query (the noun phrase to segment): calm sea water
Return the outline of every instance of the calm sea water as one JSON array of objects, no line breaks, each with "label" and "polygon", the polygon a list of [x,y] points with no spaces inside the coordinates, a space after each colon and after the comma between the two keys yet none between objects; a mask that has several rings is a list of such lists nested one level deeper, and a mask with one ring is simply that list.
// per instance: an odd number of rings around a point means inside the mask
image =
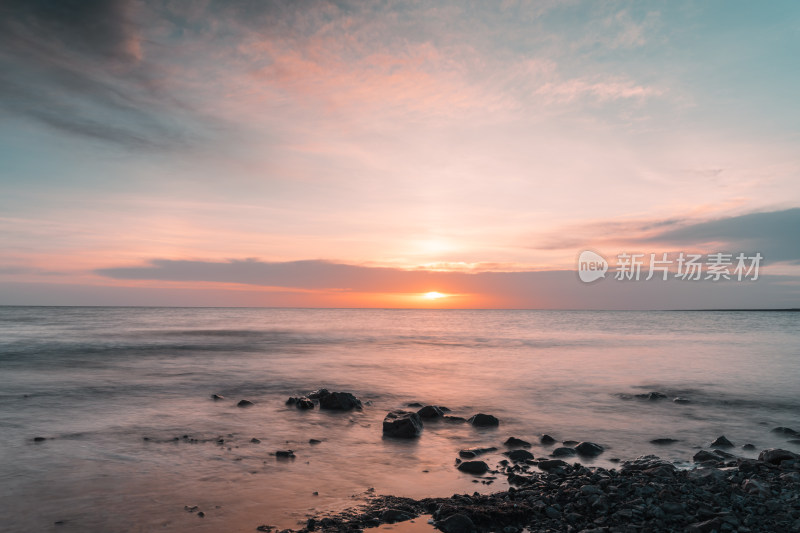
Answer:
[{"label": "calm sea water", "polygon": [[[545,432],[560,439],[591,440],[608,448],[593,464],[610,466],[609,458],[629,459],[648,452],[682,462],[722,433],[737,444],[800,449],[768,431],[775,426],[800,427],[800,312],[616,312],[113,308],[0,308],[0,527],[10,531],[184,531],[253,531],[260,523],[293,528],[310,513],[352,506],[369,491],[417,497],[502,489],[502,478],[491,485],[476,484],[453,467],[459,448],[501,444],[509,435],[533,440]],[[500,428],[479,430],[463,425],[430,422],[417,442],[383,440],[380,423],[387,411],[415,401],[446,406],[461,417],[484,411],[501,418]],[[305,412],[284,406],[285,398],[321,387],[350,391],[369,403],[360,413]],[[652,402],[625,397],[653,390],[686,398],[692,403]],[[269,453],[290,447],[297,459],[280,461]],[[657,447],[648,441],[664,436],[681,440],[670,447]],[[256,402],[249,410],[234,406],[242,398]],[[196,505],[207,515],[203,519],[183,508]],[[536,445],[531,452],[544,456],[549,449]],[[212,392],[226,396],[226,401],[211,401]]]}]

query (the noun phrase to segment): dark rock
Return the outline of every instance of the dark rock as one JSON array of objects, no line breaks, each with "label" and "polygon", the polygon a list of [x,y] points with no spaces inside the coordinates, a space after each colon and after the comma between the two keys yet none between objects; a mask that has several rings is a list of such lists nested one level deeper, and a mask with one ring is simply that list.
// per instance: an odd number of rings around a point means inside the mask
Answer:
[{"label": "dark rock", "polygon": [[216,394],[212,394],[211,397],[214,401],[224,400],[225,399],[224,396]]},{"label": "dark rock", "polygon": [[323,388],[311,392],[305,396],[313,400],[318,400],[323,396],[330,394],[330,393],[327,389]]},{"label": "dark rock", "polygon": [[254,403],[248,400],[241,400],[237,403],[237,407],[243,408],[248,407],[250,407],[254,405]]},{"label": "dark rock", "polygon": [[404,411],[392,411],[387,414],[383,421],[383,435],[398,438],[413,438],[417,437],[421,434],[423,427],[422,421],[417,413]]},{"label": "dark rock", "polygon": [[730,454],[728,454],[719,450],[710,451],[702,450],[698,452],[693,456],[693,462],[702,462],[713,461],[718,462],[727,458],[734,457]]},{"label": "dark rock", "polygon": [[717,532],[721,530],[722,524],[722,519],[718,518],[714,518],[706,521],[690,524],[686,529],[686,533],[706,533]]},{"label": "dark rock", "polygon": [[504,453],[509,459],[515,462],[521,462],[534,459],[534,455],[526,450],[519,449],[510,451]]},{"label": "dark rock", "polygon": [[407,407],[414,408],[419,408],[423,407],[423,404],[418,402],[412,402],[407,404]]},{"label": "dark rock", "polygon": [[526,448],[531,447],[531,443],[524,440],[513,437],[509,437],[504,443],[505,446],[512,447],[524,447]]},{"label": "dark rock", "polygon": [[350,393],[344,392],[329,392],[331,393],[319,395],[320,409],[346,411],[354,409],[361,410],[362,408],[362,403],[360,400]]},{"label": "dark rock", "polygon": [[444,415],[443,411],[437,406],[428,405],[418,410],[417,413],[421,418],[426,419],[439,418]]},{"label": "dark rock", "polygon": [[569,466],[565,461],[557,459],[553,459],[549,460],[539,461],[537,466],[542,470],[549,472],[555,470],[568,467]]},{"label": "dark rock", "polygon": [[754,450],[756,449],[755,445],[749,443],[742,445],[742,449],[747,450]]},{"label": "dark rock", "polygon": [[800,445],[800,439],[792,439],[788,440],[788,443],[799,445]]},{"label": "dark rock", "polygon": [[493,427],[499,425],[499,421],[495,416],[481,413],[472,416],[468,421],[472,425],[478,427]]},{"label": "dark rock", "polygon": [[446,533],[469,533],[476,529],[474,524],[468,516],[460,513],[456,513],[436,523],[437,528]]},{"label": "dark rock", "polygon": [[46,440],[46,439],[47,438],[38,436],[33,438],[33,442],[42,442]]},{"label": "dark rock", "polygon": [[460,471],[476,475],[480,475],[486,473],[489,469],[488,465],[483,461],[465,461],[460,463],[457,467]]},{"label": "dark rock", "polygon": [[197,514],[198,517],[203,518],[205,517],[205,513],[203,511],[199,511]]},{"label": "dark rock", "polygon": [[758,460],[768,463],[778,465],[785,460],[796,460],[800,459],[800,455],[794,453],[786,450],[773,448],[764,450],[758,455]]},{"label": "dark rock", "polygon": [[310,399],[306,397],[297,398],[296,404],[295,404],[298,409],[314,409],[314,402]]},{"label": "dark rock", "polygon": [[473,458],[486,453],[492,452],[498,449],[495,447],[487,447],[483,448],[474,448],[466,449],[459,451],[459,456],[463,458],[468,459]]},{"label": "dark rock", "polygon": [[578,444],[578,441],[570,440],[566,440],[561,443],[565,446],[572,447],[573,447]]},{"label": "dark rock", "polygon": [[650,443],[658,445],[667,445],[675,443],[680,441],[678,439],[668,438],[658,438],[650,441]]},{"label": "dark rock", "polygon": [[462,417],[447,415],[445,415],[442,417],[444,421],[452,423],[465,423],[468,421],[464,418]]},{"label": "dark rock", "polygon": [[287,458],[291,458],[295,457],[293,450],[279,450],[275,452],[276,457]]},{"label": "dark rock", "polygon": [[553,450],[550,455],[553,457],[571,457],[577,455],[577,451],[575,449],[567,447],[560,447]]},{"label": "dark rock", "polygon": [[735,445],[724,436],[720,436],[710,444],[711,447],[720,448],[729,448]]},{"label": "dark rock", "polygon": [[800,436],[800,433],[790,428],[786,427],[776,427],[771,430],[772,433],[775,433],[788,436]]},{"label": "dark rock", "polygon": [[316,439],[313,438],[308,440],[309,444],[314,445],[319,444],[323,441]]},{"label": "dark rock", "polygon": [[262,442],[257,438],[253,437],[254,438],[251,438],[250,442],[254,444],[258,444]]},{"label": "dark rock", "polygon": [[576,452],[580,455],[588,457],[593,457],[599,455],[604,452],[604,447],[595,443],[591,442],[580,442],[575,448]]},{"label": "dark rock", "polygon": [[557,441],[553,437],[547,434],[543,434],[540,438],[540,443],[544,445],[551,445],[555,443]]},{"label": "dark rock", "polygon": [[643,399],[651,401],[656,401],[665,399],[668,397],[664,394],[659,392],[650,392],[648,393],[636,394],[635,397],[639,399]]}]

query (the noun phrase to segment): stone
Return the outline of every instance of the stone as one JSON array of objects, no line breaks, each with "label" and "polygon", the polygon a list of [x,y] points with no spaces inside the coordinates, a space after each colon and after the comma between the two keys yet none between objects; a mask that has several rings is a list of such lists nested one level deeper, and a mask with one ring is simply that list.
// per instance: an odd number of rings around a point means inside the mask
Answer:
[{"label": "stone", "polygon": [[250,443],[257,444],[261,443],[261,440],[257,438],[253,437],[252,439],[251,437]]},{"label": "stone", "polygon": [[385,509],[381,515],[381,520],[386,523],[393,523],[405,521],[414,518],[412,515],[400,509]]},{"label": "stone", "polygon": [[675,403],[682,404],[686,404],[691,403],[691,400],[685,398],[679,397],[677,397],[673,399],[674,404]]},{"label": "stone", "polygon": [[423,407],[416,412],[421,418],[426,419],[441,418],[445,413],[437,406],[429,405]]},{"label": "stone", "polygon": [[771,432],[783,435],[792,436],[800,436],[800,433],[790,428],[780,426],[782,427],[777,427],[772,429]]},{"label": "stone", "polygon": [[254,405],[254,403],[248,400],[244,399],[242,400],[241,400],[237,403],[237,407],[243,408],[248,407],[250,407]]},{"label": "stone", "polygon": [[555,443],[556,439],[551,436],[547,434],[543,434],[540,438],[540,443],[544,445],[551,445]]},{"label": "stone", "polygon": [[678,439],[668,438],[656,438],[658,439],[654,439],[650,440],[650,443],[658,445],[669,445],[680,441]]},{"label": "stone", "polygon": [[313,400],[319,400],[322,396],[330,394],[330,393],[327,389],[323,388],[313,391],[306,395],[309,398]]},{"label": "stone", "polygon": [[275,452],[276,457],[285,458],[294,458],[295,456],[293,450],[279,450]]},{"label": "stone", "polygon": [[214,401],[224,400],[225,399],[224,396],[217,394],[212,394],[211,397]]},{"label": "stone", "polygon": [[422,421],[417,413],[400,410],[389,412],[383,420],[383,435],[396,438],[416,438],[421,434],[423,427]]},{"label": "stone", "polygon": [[560,447],[553,450],[550,455],[553,457],[571,457],[577,455],[577,453],[575,449],[567,447]]},{"label": "stone", "polygon": [[537,466],[542,470],[547,471],[556,470],[556,469],[568,467],[568,463],[562,460],[556,459],[540,461]]},{"label": "stone", "polygon": [[450,516],[436,523],[437,528],[446,533],[469,533],[476,529],[474,524],[470,518],[463,514],[458,513]]},{"label": "stone", "polygon": [[575,448],[576,452],[580,455],[588,457],[593,457],[599,455],[604,452],[604,447],[598,444],[591,442],[580,442]]},{"label": "stone", "polygon": [[448,415],[446,415],[442,417],[445,422],[454,423],[466,423],[467,421],[465,418],[456,416]]},{"label": "stone", "polygon": [[517,462],[521,462],[534,459],[533,454],[526,450],[519,449],[510,451],[503,453],[512,461]]},{"label": "stone", "polygon": [[513,437],[509,437],[504,443],[505,446],[510,447],[522,447],[527,448],[531,447],[531,443],[524,440]]},{"label": "stone", "polygon": [[794,453],[787,450],[773,448],[764,450],[758,455],[758,460],[771,464],[778,465],[785,460],[796,460],[800,459],[800,455]]},{"label": "stone", "polygon": [[468,421],[471,425],[478,427],[494,427],[499,425],[499,420],[495,416],[481,413],[472,416]]},{"label": "stone", "polygon": [[724,436],[720,436],[711,443],[711,447],[720,448],[729,448],[734,446],[734,444]]},{"label": "stone", "polygon": [[480,475],[486,473],[489,469],[489,468],[486,462],[478,460],[479,461],[465,461],[460,463],[457,467],[460,471],[476,475]]},{"label": "stone", "polygon": [[464,449],[459,451],[459,456],[466,459],[470,459],[486,453],[492,452],[498,449],[494,447],[476,448]]},{"label": "stone", "polygon": [[635,397],[639,399],[643,399],[651,401],[656,401],[666,399],[668,396],[660,392],[654,392],[645,393],[641,394],[636,394]]},{"label": "stone", "polygon": [[361,410],[362,408],[362,402],[352,394],[347,392],[329,392],[326,394],[319,395],[320,409],[329,410],[335,410],[346,411],[354,409]]}]

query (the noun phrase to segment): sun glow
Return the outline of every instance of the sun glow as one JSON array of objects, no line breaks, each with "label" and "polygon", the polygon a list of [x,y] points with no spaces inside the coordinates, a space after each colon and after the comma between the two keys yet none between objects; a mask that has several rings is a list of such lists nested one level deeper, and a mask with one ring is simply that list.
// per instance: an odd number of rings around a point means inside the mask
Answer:
[{"label": "sun glow", "polygon": [[439,292],[433,291],[431,292],[426,293],[422,296],[426,299],[431,300],[435,300],[443,298],[447,296],[448,295]]}]

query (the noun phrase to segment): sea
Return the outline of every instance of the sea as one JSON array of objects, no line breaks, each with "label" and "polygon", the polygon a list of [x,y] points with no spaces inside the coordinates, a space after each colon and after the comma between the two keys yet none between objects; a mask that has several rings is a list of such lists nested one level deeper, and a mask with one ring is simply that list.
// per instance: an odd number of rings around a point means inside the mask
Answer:
[{"label": "sea", "polygon": [[[763,448],[780,447],[800,452],[788,436],[770,431],[777,426],[800,430],[800,312],[428,310],[210,308],[0,307],[0,528],[4,531],[255,531],[259,525],[298,529],[309,517],[357,506],[376,493],[418,498],[507,489],[503,476],[474,477],[455,468],[459,449],[496,446],[484,459],[492,466],[502,459],[503,441],[512,436],[531,441],[534,457],[547,457],[554,447],[539,444],[542,433],[563,441],[594,441],[606,449],[597,459],[578,459],[584,464],[613,468],[621,461],[652,453],[688,468],[695,453],[723,434],[734,443],[733,454],[753,458]],[[494,415],[501,421],[497,428],[476,428],[466,424],[427,420],[420,437],[409,441],[382,437],[382,421],[387,412],[416,403],[448,407],[450,416]],[[286,404],[287,398],[321,388],[354,393],[364,403],[361,412],[302,411]],[[275,457],[277,450],[293,450],[294,458]],[[650,443],[659,438],[677,439],[670,446]],[[655,400],[638,397],[657,391],[666,397]],[[255,404],[247,409],[236,406],[243,398]]]}]

